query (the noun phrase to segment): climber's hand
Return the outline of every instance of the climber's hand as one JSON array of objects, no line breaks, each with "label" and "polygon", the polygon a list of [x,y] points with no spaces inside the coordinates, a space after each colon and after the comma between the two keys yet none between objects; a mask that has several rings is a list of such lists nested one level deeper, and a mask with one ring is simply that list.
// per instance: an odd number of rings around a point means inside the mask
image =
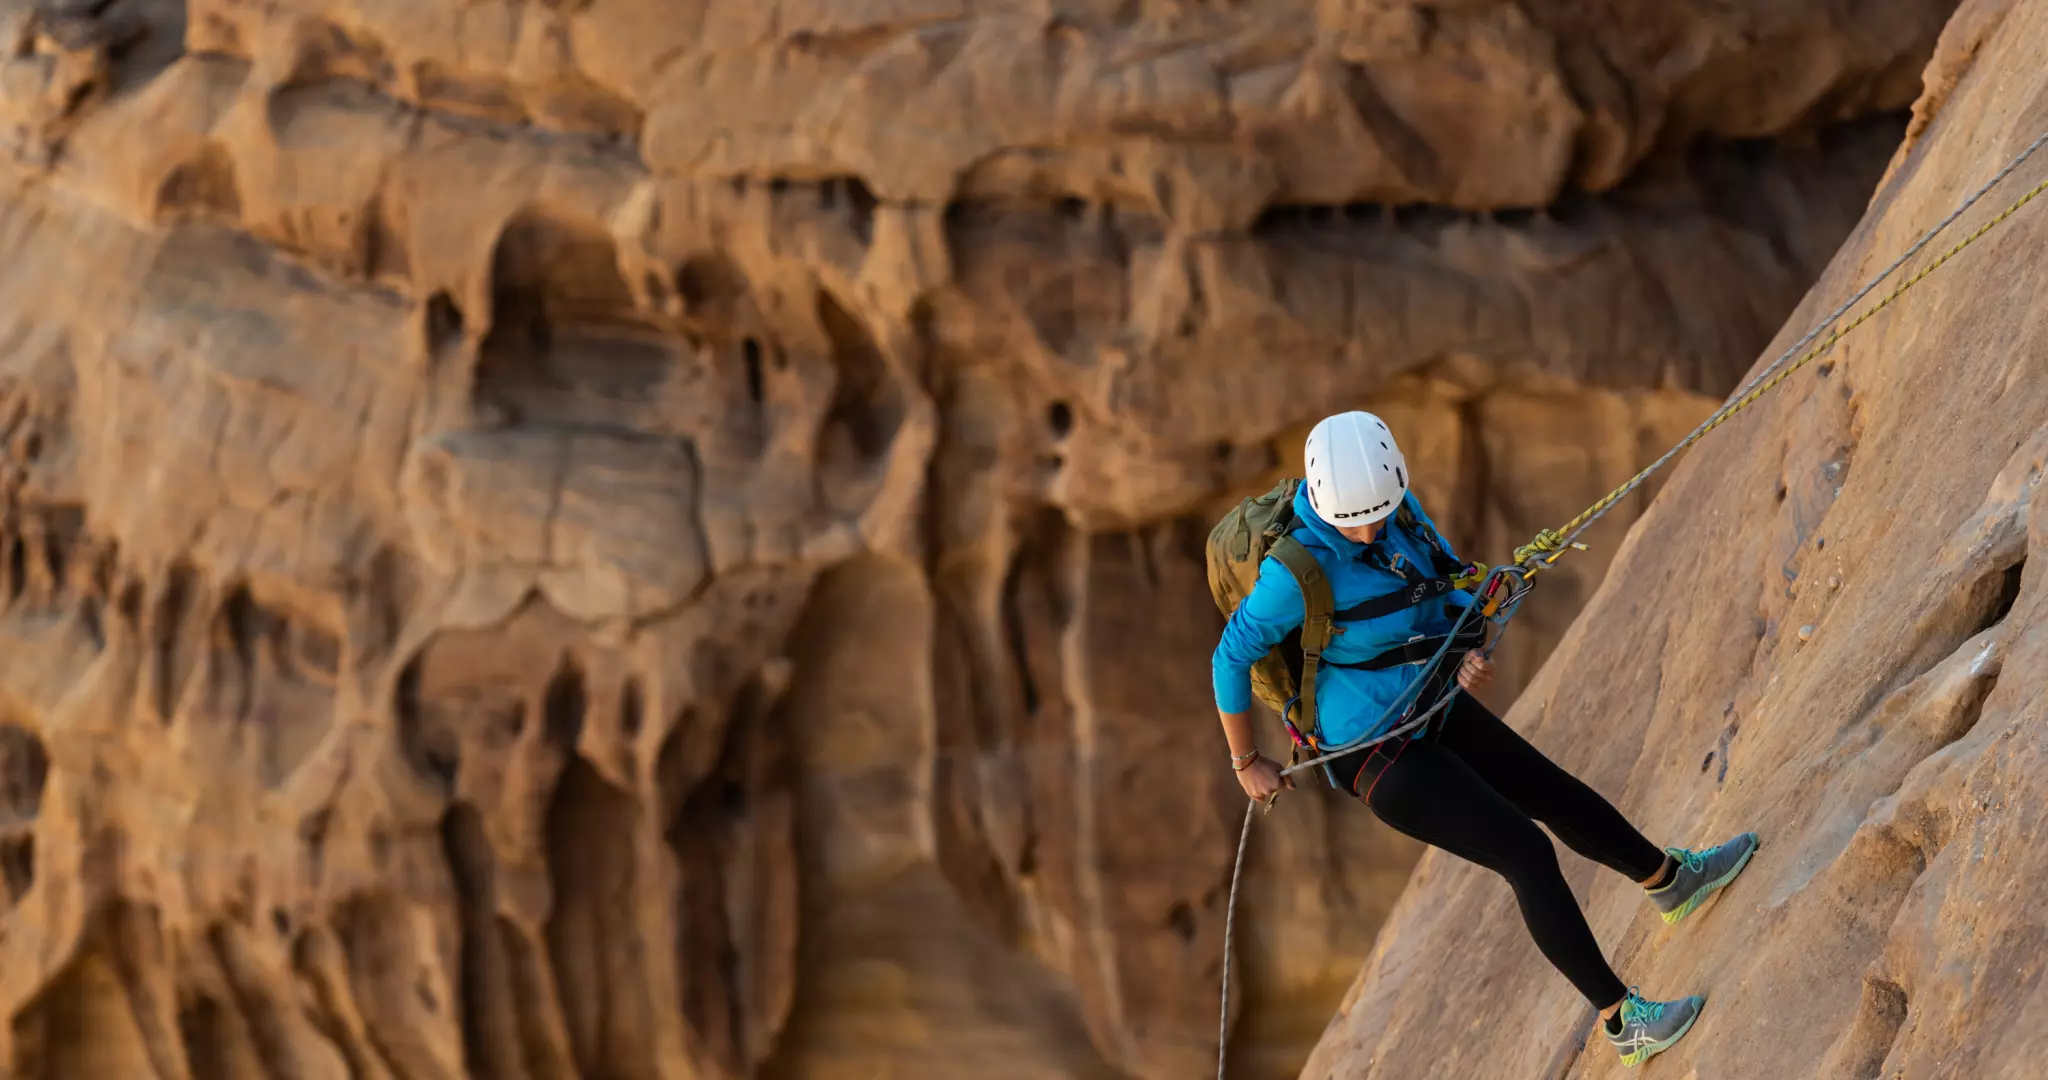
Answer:
[{"label": "climber's hand", "polygon": [[1494,674],[1494,667],[1489,658],[1476,651],[1466,653],[1458,671],[1457,680],[1460,686],[1468,692],[1476,693],[1490,683]]},{"label": "climber's hand", "polygon": [[1262,757],[1236,774],[1238,782],[1251,799],[1266,800],[1282,789],[1294,789],[1293,778],[1282,775],[1281,766],[1276,762]]}]

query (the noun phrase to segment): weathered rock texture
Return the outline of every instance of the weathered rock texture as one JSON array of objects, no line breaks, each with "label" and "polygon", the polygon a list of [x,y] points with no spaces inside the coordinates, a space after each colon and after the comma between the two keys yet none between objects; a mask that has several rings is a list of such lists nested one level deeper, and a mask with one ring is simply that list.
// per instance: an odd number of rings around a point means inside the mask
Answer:
[{"label": "weathered rock texture", "polygon": [[[11,1077],[305,1078],[1188,1077],[1210,1060],[1224,890],[1239,798],[1216,754],[1204,670],[1216,627],[1195,554],[1209,513],[1287,466],[1317,414],[1366,401],[1398,420],[1427,497],[1464,547],[1487,559],[1602,492],[1706,411],[1838,246],[1897,141],[1949,3],[946,3],[271,3],[11,3],[3,12],[0,312],[0,599],[0,1071]],[[1244,1054],[1268,1076],[1301,1060],[1415,855],[1346,806],[1301,795],[1260,842],[1246,904]],[[1514,640],[1504,690],[1524,680],[1605,565],[1605,547],[1558,576]]]},{"label": "weathered rock texture", "polygon": [[[1654,918],[1633,886],[1568,859],[1596,930],[1626,979],[1652,995],[1707,994],[1706,1013],[1684,1042],[1648,1067],[1652,1075],[1846,1080],[2039,1077],[2048,1054],[2048,916],[2037,901],[2048,822],[2048,717],[2040,690],[2048,649],[2041,571],[2048,524],[2040,487],[2048,464],[2048,203],[2035,202],[1911,291],[1827,358],[1701,445],[1635,527],[1603,584],[1511,714],[1532,739],[1612,796],[1656,839],[1690,844],[1757,829],[1761,853],[1716,905],[1673,929]],[[1434,853],[1426,856],[1304,1077],[1622,1076],[1624,1071],[1590,1026],[1592,1013],[1538,957],[1499,881]],[[2048,126],[2048,4],[1968,4],[1934,60],[1914,131],[1867,218],[1782,334],[1781,347],[1876,272]],[[1959,239],[2048,175],[2048,158],[2035,158],[1953,227]]]}]

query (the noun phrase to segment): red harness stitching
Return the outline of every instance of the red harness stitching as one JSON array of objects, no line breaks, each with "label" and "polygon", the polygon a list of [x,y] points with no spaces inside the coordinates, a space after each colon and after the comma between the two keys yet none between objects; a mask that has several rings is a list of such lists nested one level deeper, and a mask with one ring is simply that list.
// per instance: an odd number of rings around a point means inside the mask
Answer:
[{"label": "red harness stitching", "polygon": [[[1388,758],[1386,765],[1381,768],[1361,798],[1369,807],[1372,793],[1379,781],[1398,759],[1405,750],[1406,745],[1413,740],[1404,738],[1394,754]],[[1382,753],[1381,748],[1375,747],[1369,756],[1368,761]],[[1358,779],[1355,775],[1353,789],[1355,795],[1357,794],[1356,783]],[[1359,776],[1364,772],[1361,768]]]}]

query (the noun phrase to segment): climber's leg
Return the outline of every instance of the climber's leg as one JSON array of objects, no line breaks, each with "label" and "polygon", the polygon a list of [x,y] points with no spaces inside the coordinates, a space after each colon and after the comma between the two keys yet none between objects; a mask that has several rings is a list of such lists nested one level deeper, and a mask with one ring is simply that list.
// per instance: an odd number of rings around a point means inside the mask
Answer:
[{"label": "climber's leg", "polygon": [[1697,909],[1741,872],[1758,846],[1757,836],[1747,832],[1721,845],[1696,852],[1680,848],[1656,849],[1606,798],[1549,759],[1469,695],[1460,695],[1449,709],[1439,737],[1441,744],[1471,765],[1480,776],[1579,854],[1616,870],[1645,887],[1666,923],[1675,923]]},{"label": "climber's leg", "polygon": [[1399,831],[1501,874],[1512,887],[1529,933],[1548,960],[1602,1015],[1602,1028],[1626,1065],[1634,1066],[1674,1044],[1690,1029],[1705,1001],[1698,995],[1667,1002],[1650,1002],[1623,985],[1605,959],[1561,873],[1551,841],[1536,824],[1454,754],[1428,738],[1399,740],[1331,762],[1338,776],[1387,824]]},{"label": "climber's leg", "polygon": [[1460,694],[1435,737],[1523,811],[1546,826],[1573,851],[1622,873],[1645,887],[1666,923],[1675,923],[1696,910],[1743,870],[1759,844],[1755,833],[1744,833],[1721,845],[1696,852],[1681,848],[1656,849],[1612,804],[1579,779],[1551,761],[1471,696]]},{"label": "climber's leg", "polygon": [[1455,755],[1427,740],[1399,740],[1382,753],[1373,754],[1356,773],[1359,794],[1378,817],[1395,829],[1502,875],[1511,886],[1530,934],[1544,955],[1596,1009],[1606,1009],[1625,998],[1626,988],[1607,963],[1560,870],[1553,845],[1540,828]]},{"label": "climber's leg", "polygon": [[1469,694],[1460,694],[1449,708],[1437,738],[1442,746],[1467,763],[1477,774],[1530,817],[1544,824],[1571,849],[1640,883],[1659,885],[1668,868],[1666,854],[1639,832],[1605,797],[1548,758]]}]

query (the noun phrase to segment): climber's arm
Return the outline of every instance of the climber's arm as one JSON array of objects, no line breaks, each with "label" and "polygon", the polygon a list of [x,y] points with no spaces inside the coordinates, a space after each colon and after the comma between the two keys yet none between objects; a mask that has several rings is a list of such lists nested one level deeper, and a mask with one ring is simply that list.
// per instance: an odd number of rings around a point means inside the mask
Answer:
[{"label": "climber's arm", "polygon": [[1249,716],[1252,699],[1250,668],[1303,622],[1303,599],[1293,575],[1277,559],[1264,560],[1258,582],[1227,623],[1212,658],[1212,683],[1219,716],[1234,758],[1256,749],[1256,739]]}]

